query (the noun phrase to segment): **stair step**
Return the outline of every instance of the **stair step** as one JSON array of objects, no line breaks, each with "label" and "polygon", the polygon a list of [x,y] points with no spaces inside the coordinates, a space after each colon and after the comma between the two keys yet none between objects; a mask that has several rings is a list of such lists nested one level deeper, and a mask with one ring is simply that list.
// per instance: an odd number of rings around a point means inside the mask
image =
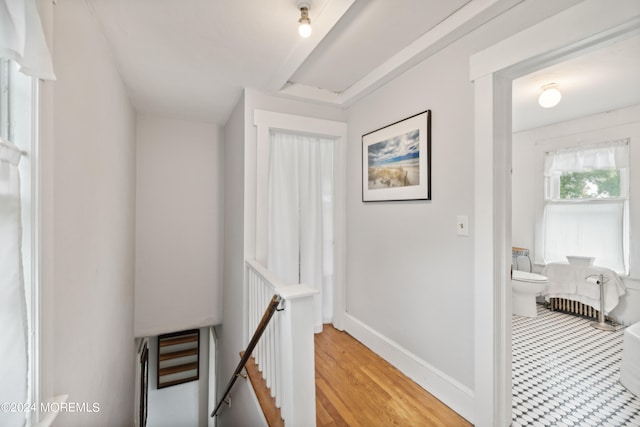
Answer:
[{"label": "stair step", "polygon": [[[276,408],[275,399],[271,395],[271,393],[265,382],[253,357],[250,357],[245,366],[246,371],[264,414],[266,420],[269,427],[284,427],[284,421],[282,418],[280,408]],[[239,353],[242,357],[243,352]]]}]

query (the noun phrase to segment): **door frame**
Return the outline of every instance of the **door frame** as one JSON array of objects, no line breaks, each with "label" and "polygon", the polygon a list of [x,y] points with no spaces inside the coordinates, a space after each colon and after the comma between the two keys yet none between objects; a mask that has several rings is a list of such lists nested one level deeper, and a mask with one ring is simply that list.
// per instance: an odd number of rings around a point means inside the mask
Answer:
[{"label": "door frame", "polygon": [[470,57],[470,80],[474,83],[475,99],[474,160],[474,211],[475,217],[474,266],[475,288],[474,301],[474,335],[475,425],[479,427],[507,426],[511,424],[511,303],[510,280],[511,248],[511,88],[513,79],[612,43],[640,32],[640,6],[632,0],[622,0],[614,3],[595,0],[586,0]]}]

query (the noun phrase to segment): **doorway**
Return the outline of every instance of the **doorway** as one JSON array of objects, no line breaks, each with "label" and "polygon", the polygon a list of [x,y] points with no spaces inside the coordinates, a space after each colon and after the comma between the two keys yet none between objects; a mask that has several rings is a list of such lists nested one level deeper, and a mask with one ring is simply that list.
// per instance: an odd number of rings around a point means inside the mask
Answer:
[{"label": "doorway", "polygon": [[287,284],[305,284],[318,291],[313,297],[313,314],[314,332],[321,333],[324,324],[332,323],[333,317],[334,259],[334,198],[333,165],[335,142],[334,138],[272,130],[270,134],[270,148],[268,191],[267,269]]},{"label": "doorway", "polygon": [[511,302],[509,284],[511,256],[511,87],[513,79],[558,62],[569,56],[595,48],[627,36],[640,28],[640,11],[635,8],[610,9],[604,4],[596,2],[583,2],[471,57],[471,79],[474,83],[475,97],[475,215],[477,232],[474,246],[475,300],[475,374],[476,426],[508,426],[511,422]]},{"label": "doorway", "polygon": [[269,168],[271,156],[271,140],[274,133],[285,134],[308,135],[332,141],[333,215],[332,219],[333,225],[333,291],[331,296],[333,311],[332,322],[336,329],[343,330],[345,307],[345,279],[346,269],[345,265],[346,243],[346,192],[345,188],[347,123],[262,110],[254,110],[254,124],[256,128],[256,176],[255,197],[256,201],[255,218],[255,259],[266,267],[268,258],[269,244],[268,236],[270,211],[269,194]]},{"label": "doorway", "polygon": [[[592,165],[584,155],[598,149],[602,153],[616,153],[613,157],[621,167],[631,161],[625,149],[637,133],[630,129],[629,120],[637,116],[640,92],[638,52],[640,54],[640,36],[633,36],[609,46],[582,54],[514,80],[512,109],[513,125],[512,154],[512,246],[529,249],[531,264],[523,255],[516,268],[557,278],[557,271],[565,271],[564,266],[550,263],[566,262],[566,254],[588,254],[596,257],[595,264],[618,272],[623,286],[630,286],[623,277],[625,269],[621,240],[629,237],[621,226],[622,211],[629,205],[619,197],[629,194],[619,169],[615,169],[616,182],[597,180],[597,184],[580,187],[581,182],[575,178],[553,181],[553,187],[543,171],[552,164],[544,160],[555,158],[555,170],[585,168],[580,176],[591,178]],[[618,381],[622,349],[622,330],[602,334],[589,326],[589,320],[553,311],[537,303],[528,315],[537,312],[537,317],[527,317],[522,305],[513,307],[512,329],[512,425],[526,424],[532,420],[553,423],[573,420],[577,425],[595,424],[616,414],[614,424],[625,425],[627,412],[633,417],[639,401],[628,393]],[[612,316],[615,320],[634,315],[629,303],[634,287],[627,288],[619,300],[613,286],[606,302],[616,308]],[[553,81],[562,92],[561,102],[555,108],[541,108],[537,100],[543,86]],[[552,231],[553,208],[569,213],[559,230]],[[560,291],[557,282],[548,285],[546,298],[557,296]],[[587,299],[582,289],[575,298],[595,310],[597,305]],[[586,315],[589,311],[575,308],[567,311]],[[618,244],[606,247],[606,239],[616,239]],[[611,164],[598,163],[598,166],[610,168]],[[574,172],[563,176],[576,177]],[[591,235],[594,243],[589,245]]]}]

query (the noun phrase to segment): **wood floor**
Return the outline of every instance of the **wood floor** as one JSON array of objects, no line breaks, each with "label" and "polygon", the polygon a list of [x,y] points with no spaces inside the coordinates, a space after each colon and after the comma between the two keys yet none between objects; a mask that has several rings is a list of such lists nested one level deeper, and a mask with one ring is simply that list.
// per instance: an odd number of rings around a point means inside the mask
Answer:
[{"label": "wood floor", "polygon": [[441,426],[446,427],[471,426],[471,424],[345,332],[338,331],[329,325],[325,325],[322,334],[315,334],[316,400],[317,426],[385,426]]}]

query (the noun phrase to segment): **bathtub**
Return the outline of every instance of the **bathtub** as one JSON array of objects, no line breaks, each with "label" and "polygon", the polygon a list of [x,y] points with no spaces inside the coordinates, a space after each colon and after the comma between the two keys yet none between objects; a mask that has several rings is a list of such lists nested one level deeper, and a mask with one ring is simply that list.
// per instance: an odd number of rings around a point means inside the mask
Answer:
[{"label": "bathtub", "polygon": [[640,321],[625,329],[623,340],[623,351],[620,374],[620,380],[621,384],[636,396],[640,396]]}]

